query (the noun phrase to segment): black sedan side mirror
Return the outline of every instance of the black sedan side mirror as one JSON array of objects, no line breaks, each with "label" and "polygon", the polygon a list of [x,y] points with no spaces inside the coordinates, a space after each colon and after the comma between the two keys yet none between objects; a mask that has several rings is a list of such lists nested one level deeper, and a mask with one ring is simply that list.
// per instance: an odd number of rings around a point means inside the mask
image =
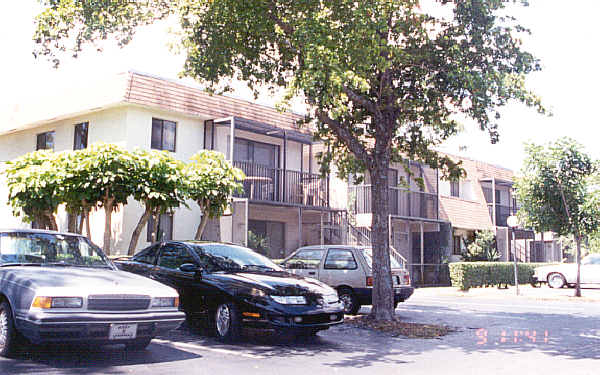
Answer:
[{"label": "black sedan side mirror", "polygon": [[186,264],[182,264],[179,268],[180,271],[184,272],[193,273],[199,272],[202,270],[201,269],[198,265],[190,263],[184,263]]}]

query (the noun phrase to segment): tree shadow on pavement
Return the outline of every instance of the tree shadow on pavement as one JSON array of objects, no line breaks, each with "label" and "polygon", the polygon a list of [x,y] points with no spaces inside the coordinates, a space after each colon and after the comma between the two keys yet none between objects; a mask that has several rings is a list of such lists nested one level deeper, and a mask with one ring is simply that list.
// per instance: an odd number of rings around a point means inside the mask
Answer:
[{"label": "tree shadow on pavement", "polygon": [[[363,368],[375,365],[400,365],[417,361],[416,356],[433,351],[451,349],[468,354],[497,352],[514,353],[540,352],[550,356],[560,356],[572,359],[600,359],[600,317],[545,313],[521,313],[476,311],[472,313],[443,306],[418,306],[429,319],[418,320],[410,310],[397,310],[398,317],[409,322],[444,324],[454,326],[458,330],[446,336],[430,339],[409,339],[344,325],[319,333],[317,337],[300,338],[270,334],[259,331],[246,332],[242,340],[235,344],[224,344],[209,336],[202,330],[184,328],[178,331],[179,338],[172,336],[170,340],[192,343],[199,343],[204,346],[246,353],[267,358],[278,357],[309,360],[313,357],[327,355],[326,366],[349,368]],[[459,316],[459,321],[448,319],[444,316]]]},{"label": "tree shadow on pavement", "polygon": [[0,359],[0,374],[27,374],[31,373],[44,374],[58,373],[63,374],[123,374],[127,372],[124,368],[120,370],[119,366],[127,366],[139,364],[152,364],[170,362],[198,358],[203,356],[174,348],[151,344],[146,350],[132,351],[127,350],[121,345],[99,346],[92,347],[88,345],[52,345],[26,345],[11,359]]}]

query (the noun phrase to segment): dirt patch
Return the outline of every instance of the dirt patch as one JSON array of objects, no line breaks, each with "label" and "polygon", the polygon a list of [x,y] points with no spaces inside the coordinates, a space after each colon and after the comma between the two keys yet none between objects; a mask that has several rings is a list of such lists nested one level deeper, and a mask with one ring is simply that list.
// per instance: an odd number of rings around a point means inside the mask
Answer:
[{"label": "dirt patch", "polygon": [[426,324],[404,322],[399,320],[389,321],[375,321],[368,315],[361,315],[357,316],[346,316],[344,323],[359,328],[372,330],[384,333],[395,337],[402,336],[408,338],[420,338],[431,339],[440,337],[456,331],[456,328],[444,325]]}]

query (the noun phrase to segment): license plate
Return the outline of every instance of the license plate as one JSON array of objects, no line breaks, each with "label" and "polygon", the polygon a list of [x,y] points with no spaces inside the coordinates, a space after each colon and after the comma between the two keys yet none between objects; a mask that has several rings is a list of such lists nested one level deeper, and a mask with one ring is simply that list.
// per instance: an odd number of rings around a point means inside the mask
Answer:
[{"label": "license plate", "polygon": [[137,324],[111,324],[109,332],[109,339],[112,340],[135,339],[137,332]]}]

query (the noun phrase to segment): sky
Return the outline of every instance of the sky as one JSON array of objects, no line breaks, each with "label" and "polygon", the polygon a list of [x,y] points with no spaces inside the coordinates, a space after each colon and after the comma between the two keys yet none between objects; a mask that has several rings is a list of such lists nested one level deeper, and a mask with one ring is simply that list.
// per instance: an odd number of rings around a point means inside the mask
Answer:
[{"label": "sky", "polygon": [[[545,106],[552,111],[553,117],[541,115],[534,110],[514,102],[501,110],[502,118],[499,123],[500,141],[494,145],[490,144],[487,134],[477,129],[476,125],[467,123],[462,133],[446,142],[440,149],[448,152],[488,162],[518,171],[523,163],[525,142],[545,143],[566,136],[574,138],[596,159],[600,159],[598,107],[600,76],[597,72],[600,33],[597,29],[597,12],[600,8],[598,0],[530,0],[530,7],[516,7],[514,14],[521,23],[532,30],[532,35],[524,40],[525,47],[541,60],[543,71],[528,76],[527,83],[542,99]],[[52,100],[69,100],[69,88],[132,69],[168,78],[175,78],[182,68],[184,56],[173,54],[167,46],[173,37],[168,34],[169,25],[163,23],[140,29],[130,45],[121,49],[114,44],[107,44],[102,54],[90,49],[76,59],[63,59],[59,68],[55,70],[48,61],[32,57],[34,18],[39,10],[38,0],[7,1],[0,16],[0,40],[3,51],[0,61],[1,82],[0,99],[0,131],[14,128],[19,114],[31,111],[40,103]],[[266,94],[256,100],[259,104],[275,105],[279,98]],[[241,83],[234,95],[254,101],[250,92]]]}]

